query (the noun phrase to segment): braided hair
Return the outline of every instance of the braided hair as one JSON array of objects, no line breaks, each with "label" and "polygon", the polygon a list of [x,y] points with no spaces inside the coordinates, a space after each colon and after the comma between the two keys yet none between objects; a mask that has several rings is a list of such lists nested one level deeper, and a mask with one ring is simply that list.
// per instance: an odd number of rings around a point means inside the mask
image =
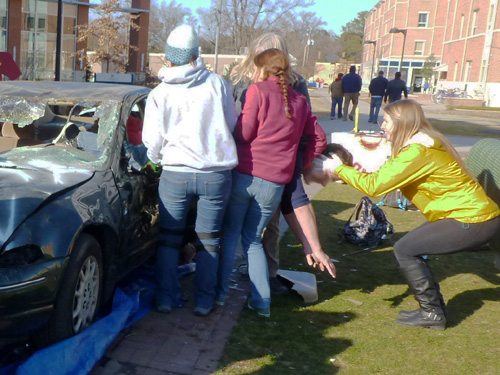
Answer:
[{"label": "braided hair", "polygon": [[285,113],[287,118],[291,119],[292,117],[289,111],[288,100],[288,83],[290,79],[290,65],[288,55],[276,48],[272,48],[264,51],[257,55],[254,59],[254,64],[260,71],[262,80],[265,80],[271,76],[278,76],[278,84],[281,88],[284,97],[285,105]]}]

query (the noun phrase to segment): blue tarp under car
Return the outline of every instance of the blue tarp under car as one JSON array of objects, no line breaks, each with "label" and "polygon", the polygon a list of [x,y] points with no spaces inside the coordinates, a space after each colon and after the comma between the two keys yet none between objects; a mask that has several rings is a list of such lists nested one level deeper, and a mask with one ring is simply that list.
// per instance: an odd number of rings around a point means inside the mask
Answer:
[{"label": "blue tarp under car", "polygon": [[[22,363],[15,363],[0,369],[0,375],[85,375],[89,373],[122,329],[128,327],[149,313],[153,307],[154,281],[154,272],[151,266],[142,266],[131,273],[126,279],[121,282],[114,295],[113,304],[111,313],[99,320],[77,335],[34,353]],[[195,263],[190,263],[179,267],[178,272],[179,278],[195,270]]]}]

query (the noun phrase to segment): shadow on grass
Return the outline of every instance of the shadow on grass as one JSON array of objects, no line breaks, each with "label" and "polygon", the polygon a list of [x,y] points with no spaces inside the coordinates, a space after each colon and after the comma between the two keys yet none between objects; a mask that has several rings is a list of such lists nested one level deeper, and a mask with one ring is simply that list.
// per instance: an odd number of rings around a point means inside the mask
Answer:
[{"label": "shadow on grass", "polygon": [[457,326],[464,320],[471,316],[484,305],[484,301],[499,301],[500,287],[495,288],[488,288],[473,290],[467,290],[455,296],[447,302],[448,316],[447,327],[449,328]]},{"label": "shadow on grass", "polygon": [[[293,293],[286,296],[278,297],[276,302],[273,306],[271,318],[265,319],[257,317],[254,312],[246,310],[241,314],[239,323],[232,333],[231,339],[225,350],[225,354],[221,360],[222,366],[219,373],[238,373],[262,375],[297,374],[337,374],[340,369],[334,358],[353,345],[351,340],[335,336],[331,330],[356,318],[355,314],[351,312],[326,312],[310,311],[302,308],[303,302],[301,298]],[[227,358],[238,358],[237,362],[227,363]],[[238,372],[232,371],[238,368]]]}]

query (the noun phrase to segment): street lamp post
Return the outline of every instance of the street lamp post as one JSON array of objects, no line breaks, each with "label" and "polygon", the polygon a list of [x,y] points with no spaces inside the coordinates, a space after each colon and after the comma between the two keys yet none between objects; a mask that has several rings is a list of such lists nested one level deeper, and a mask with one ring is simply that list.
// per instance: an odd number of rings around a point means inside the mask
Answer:
[{"label": "street lamp post", "polygon": [[[61,65],[61,54],[62,50],[61,46],[62,42],[62,32],[63,4],[62,0],[58,0],[57,23],[56,45],[55,68],[55,81],[60,81]],[[36,53],[36,51],[33,52]]]},{"label": "street lamp post", "polygon": [[370,79],[374,78],[373,77],[374,63],[375,59],[376,41],[370,40],[366,40],[365,39],[364,44],[373,44],[373,54],[372,61],[371,72]]},{"label": "street lamp post", "polygon": [[390,33],[402,33],[404,37],[403,39],[403,43],[400,61],[399,68],[399,70],[401,73],[404,54],[405,43],[407,31],[406,29],[391,28],[389,32]]}]

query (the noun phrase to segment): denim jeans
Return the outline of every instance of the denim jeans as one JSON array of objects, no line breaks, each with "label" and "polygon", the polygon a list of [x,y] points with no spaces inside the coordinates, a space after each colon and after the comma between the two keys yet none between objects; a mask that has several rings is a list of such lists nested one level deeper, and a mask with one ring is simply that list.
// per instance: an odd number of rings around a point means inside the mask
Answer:
[{"label": "denim jeans", "polygon": [[335,107],[337,106],[338,117],[339,119],[342,117],[342,113],[343,97],[332,97],[332,100],[331,113],[330,117],[335,117]]},{"label": "denim jeans", "polygon": [[157,281],[156,302],[173,306],[181,306],[180,293],[177,274],[179,255],[183,240],[188,212],[193,199],[198,196],[195,230],[198,236],[197,243],[195,286],[195,306],[205,308],[210,308],[214,302],[217,279],[217,271],[219,259],[220,235],[223,219],[231,191],[232,175],[230,170],[225,171],[204,173],[173,172],[164,170],[161,175],[159,187],[159,197],[160,233],[158,247],[156,275]]},{"label": "denim jeans", "polygon": [[261,241],[262,232],[275,212],[283,194],[284,185],[272,182],[256,177],[233,171],[233,185],[230,199],[224,220],[223,231],[223,241],[221,261],[219,267],[217,291],[217,300],[223,301],[227,295],[230,277],[234,263],[236,250],[240,234],[244,253],[247,257],[248,267],[251,284],[251,301],[253,306],[260,308],[267,308],[271,305],[268,269],[266,258]]},{"label": "denim jeans", "polygon": [[383,97],[381,96],[372,96],[371,99],[370,108],[369,121],[372,122],[377,122],[378,120],[379,113],[382,103]]},{"label": "denim jeans", "polygon": [[[343,107],[343,120],[346,120],[348,115],[353,116],[355,115],[355,112],[358,105],[359,97],[360,96],[359,92],[350,92],[346,93],[345,91],[344,96],[345,101]],[[349,110],[350,102],[352,102],[352,107],[350,112],[349,114]]]}]

